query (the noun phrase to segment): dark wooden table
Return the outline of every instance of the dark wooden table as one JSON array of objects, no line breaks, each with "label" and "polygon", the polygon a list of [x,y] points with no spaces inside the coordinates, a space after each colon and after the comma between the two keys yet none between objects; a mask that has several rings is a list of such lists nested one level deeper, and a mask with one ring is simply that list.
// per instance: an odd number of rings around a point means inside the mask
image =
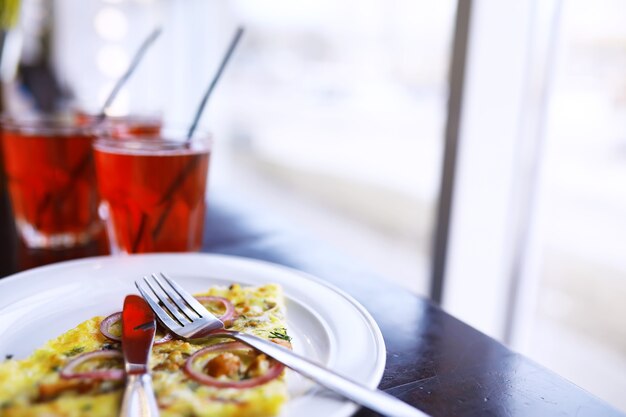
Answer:
[{"label": "dark wooden table", "polygon": [[[332,248],[329,244],[295,232],[297,225],[288,227],[272,216],[241,202],[221,197],[211,199],[203,251],[251,257],[293,267],[320,277],[349,293],[367,308],[380,326],[387,346],[387,364],[380,388],[434,416],[624,416],[620,412],[559,376],[454,318],[431,303],[369,272],[358,261],[341,255],[341,248]],[[97,244],[75,251],[29,251],[17,244],[13,233],[4,221],[4,227],[0,229],[1,273],[5,275],[18,269],[65,259],[100,254],[103,245]],[[376,415],[368,410],[361,410],[357,415],[361,417]],[[0,206],[0,217],[6,216],[6,201]]]}]

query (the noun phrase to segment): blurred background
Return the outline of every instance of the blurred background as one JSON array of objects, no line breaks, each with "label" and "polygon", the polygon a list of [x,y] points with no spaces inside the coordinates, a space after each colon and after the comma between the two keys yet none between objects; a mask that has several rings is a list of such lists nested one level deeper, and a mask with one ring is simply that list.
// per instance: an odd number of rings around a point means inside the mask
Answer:
[{"label": "blurred background", "polygon": [[[433,280],[445,278],[443,307],[626,412],[626,365],[626,303],[626,43],[626,3],[616,0],[525,1],[509,12],[492,0],[473,1],[469,31],[460,27],[456,0],[331,1],[239,0],[4,0],[0,19],[3,27],[0,71],[4,110],[97,110],[141,42],[154,27],[162,26],[165,32],[113,104],[112,114],[157,115],[174,124],[188,124],[236,26],[244,25],[247,31],[201,122],[216,134],[210,178],[209,211],[212,194],[231,195],[279,219],[303,235],[322,242],[414,293],[430,296]],[[453,243],[446,259],[448,276],[433,276],[434,238],[442,230],[441,195],[446,192],[444,157],[450,150],[452,96],[450,76],[459,44],[467,46],[460,123],[457,176],[468,181],[456,180],[450,235]],[[473,207],[488,213],[497,209],[504,220],[497,225],[499,241],[476,227],[457,232],[464,222],[476,225],[481,222],[463,216],[468,194],[479,200]],[[469,256],[490,245],[508,249],[468,264],[454,254],[465,247]],[[485,292],[490,261],[507,264],[495,274],[503,291]],[[482,149],[468,147],[477,118],[495,126],[480,135]],[[498,100],[500,92],[481,88],[499,82],[520,93],[511,100]],[[497,128],[496,111],[510,108],[510,130]],[[481,40],[496,38],[510,60]],[[474,167],[485,168],[479,182],[471,182]],[[496,153],[509,140],[513,151],[507,156]],[[481,67],[496,74],[498,79],[481,79]],[[513,181],[491,184],[501,176],[502,168]],[[488,317],[480,314],[482,305],[493,303]],[[502,325],[492,325],[494,315],[504,317]],[[489,171],[491,160],[503,162]]]}]

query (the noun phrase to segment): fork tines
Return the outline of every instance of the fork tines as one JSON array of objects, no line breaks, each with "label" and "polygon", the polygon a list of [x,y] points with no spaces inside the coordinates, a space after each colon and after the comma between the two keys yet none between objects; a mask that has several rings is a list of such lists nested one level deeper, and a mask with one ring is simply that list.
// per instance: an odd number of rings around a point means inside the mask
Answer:
[{"label": "fork tines", "polygon": [[162,272],[158,274],[154,273],[149,277],[144,275],[143,280],[135,280],[135,285],[143,297],[163,324],[171,330],[185,326],[197,320],[205,317],[206,309],[190,294],[174,281]]}]

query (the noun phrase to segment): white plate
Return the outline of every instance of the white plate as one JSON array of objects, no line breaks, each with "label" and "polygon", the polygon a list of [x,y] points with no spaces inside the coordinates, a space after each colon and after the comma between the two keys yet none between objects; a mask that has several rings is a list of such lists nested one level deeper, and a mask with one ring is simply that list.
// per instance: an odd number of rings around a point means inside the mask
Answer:
[{"label": "white plate", "polygon": [[[250,285],[277,283],[283,287],[286,298],[289,331],[296,351],[372,388],[376,387],[382,378],[385,362],[385,346],[380,330],[368,312],[352,298],[341,291],[307,274],[275,264],[237,257],[201,254],[151,254],[120,257],[101,257],[65,262],[26,271],[0,280],[0,359],[11,353],[17,358],[27,357],[37,347],[94,315],[104,315],[121,310],[124,295],[136,292],[132,281],[146,274],[159,271],[167,272],[191,292],[201,291],[212,285],[228,285],[234,282]],[[281,417],[349,416],[358,409],[355,405],[325,392],[291,371],[288,375],[288,383],[291,399],[281,413]]]}]

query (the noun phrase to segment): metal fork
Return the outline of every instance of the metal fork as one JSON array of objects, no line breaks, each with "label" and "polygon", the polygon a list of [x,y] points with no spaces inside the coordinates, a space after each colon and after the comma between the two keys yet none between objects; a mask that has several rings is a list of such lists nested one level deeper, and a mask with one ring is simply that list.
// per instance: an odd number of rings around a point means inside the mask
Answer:
[{"label": "metal fork", "polygon": [[184,339],[231,338],[246,344],[282,363],[293,370],[352,401],[379,413],[391,417],[428,417],[426,414],[413,407],[380,390],[371,389],[347,378],[291,351],[277,344],[251,334],[234,331],[216,332],[224,329],[224,324],[178,284],[162,272],[160,277],[152,273],[151,278],[143,277],[143,281],[134,281],[137,288],[163,325],[173,333]]}]

